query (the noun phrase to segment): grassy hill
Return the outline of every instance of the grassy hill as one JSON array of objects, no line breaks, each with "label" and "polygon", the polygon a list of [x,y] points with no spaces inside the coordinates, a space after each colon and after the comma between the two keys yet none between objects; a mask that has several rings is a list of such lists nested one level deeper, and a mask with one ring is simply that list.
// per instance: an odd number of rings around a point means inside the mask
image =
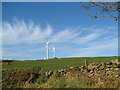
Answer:
[{"label": "grassy hill", "polygon": [[24,68],[29,68],[36,67],[40,67],[46,70],[57,70],[61,68],[66,68],[72,66],[76,66],[80,67],[80,66],[84,65],[84,60],[87,59],[88,63],[95,62],[108,62],[112,60],[118,59],[119,58],[115,56],[113,57],[86,57],[72,58],[64,58],[52,60],[43,60],[39,61],[33,60],[29,61],[31,60],[27,61],[28,60],[24,61],[19,61],[13,62],[9,65],[2,65],[2,68],[4,69],[8,69],[19,68],[17,69]]},{"label": "grassy hill", "polygon": [[[80,58],[64,58],[52,60],[43,60],[35,61],[37,60],[17,61],[11,62],[11,64],[9,65],[2,65],[3,70],[2,71],[2,87],[5,88],[116,88],[120,87],[120,66],[114,63],[110,62],[112,60],[118,59],[118,57],[82,57]],[[86,58],[87,60],[89,65],[88,66],[84,66],[84,62]],[[109,62],[107,63],[91,63],[93,62]],[[78,67],[73,67],[76,66]]]}]

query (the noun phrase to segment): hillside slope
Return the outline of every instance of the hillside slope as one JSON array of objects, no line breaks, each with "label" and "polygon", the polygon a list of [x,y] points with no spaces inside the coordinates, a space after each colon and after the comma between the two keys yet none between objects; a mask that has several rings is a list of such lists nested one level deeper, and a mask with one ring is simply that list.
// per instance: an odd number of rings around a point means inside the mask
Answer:
[{"label": "hillside slope", "polygon": [[2,68],[4,69],[6,69],[19,68],[17,69],[22,68],[26,68],[39,67],[46,70],[56,70],[62,68],[66,68],[72,66],[77,66],[79,67],[84,65],[85,63],[85,58],[88,62],[88,64],[92,62],[108,62],[112,60],[118,59],[118,57],[114,57],[116,56],[112,57],[87,57],[73,58],[65,58],[50,60],[43,60],[39,61],[33,60],[29,61],[31,60],[27,61],[28,60],[24,61],[19,61],[13,62],[9,65],[3,65]]}]

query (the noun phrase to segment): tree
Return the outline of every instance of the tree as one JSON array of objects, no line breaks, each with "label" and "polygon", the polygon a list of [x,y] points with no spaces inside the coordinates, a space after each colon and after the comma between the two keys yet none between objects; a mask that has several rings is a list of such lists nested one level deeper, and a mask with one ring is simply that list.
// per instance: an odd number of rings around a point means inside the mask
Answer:
[{"label": "tree", "polygon": [[[115,18],[113,19],[118,20],[120,17],[118,14],[119,12],[120,14],[120,2],[94,2],[91,0],[89,1],[91,2],[83,4],[82,6],[84,7],[88,14],[89,15],[94,18],[102,17],[106,17]],[[93,13],[94,10],[94,15]]]}]

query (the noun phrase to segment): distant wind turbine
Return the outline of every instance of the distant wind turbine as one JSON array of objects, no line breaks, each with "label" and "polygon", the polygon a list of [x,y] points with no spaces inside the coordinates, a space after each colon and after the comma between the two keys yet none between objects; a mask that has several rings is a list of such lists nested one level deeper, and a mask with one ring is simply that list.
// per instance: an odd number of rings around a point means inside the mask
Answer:
[{"label": "distant wind turbine", "polygon": [[53,58],[57,57],[56,56],[56,49],[57,48],[53,47]]},{"label": "distant wind turbine", "polygon": [[46,59],[49,59],[49,42],[47,38],[46,43]]}]

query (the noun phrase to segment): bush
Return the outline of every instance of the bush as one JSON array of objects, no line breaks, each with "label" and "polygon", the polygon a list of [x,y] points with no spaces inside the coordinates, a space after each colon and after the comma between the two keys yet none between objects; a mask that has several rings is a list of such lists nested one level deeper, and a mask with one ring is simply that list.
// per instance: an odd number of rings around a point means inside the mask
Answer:
[{"label": "bush", "polygon": [[41,84],[45,82],[43,78],[44,77],[39,77],[36,81],[36,83]]},{"label": "bush", "polygon": [[31,68],[29,69],[10,69],[2,72],[2,77],[3,75],[2,80],[2,84],[3,82],[2,87],[5,88],[19,87],[23,85],[28,81],[28,83],[31,79],[33,83],[39,76],[39,71],[42,69],[38,68]]},{"label": "bush", "polygon": [[49,78],[47,82],[48,85],[52,88],[65,88],[66,86],[65,78],[64,77],[60,77],[54,78],[53,76]]}]

